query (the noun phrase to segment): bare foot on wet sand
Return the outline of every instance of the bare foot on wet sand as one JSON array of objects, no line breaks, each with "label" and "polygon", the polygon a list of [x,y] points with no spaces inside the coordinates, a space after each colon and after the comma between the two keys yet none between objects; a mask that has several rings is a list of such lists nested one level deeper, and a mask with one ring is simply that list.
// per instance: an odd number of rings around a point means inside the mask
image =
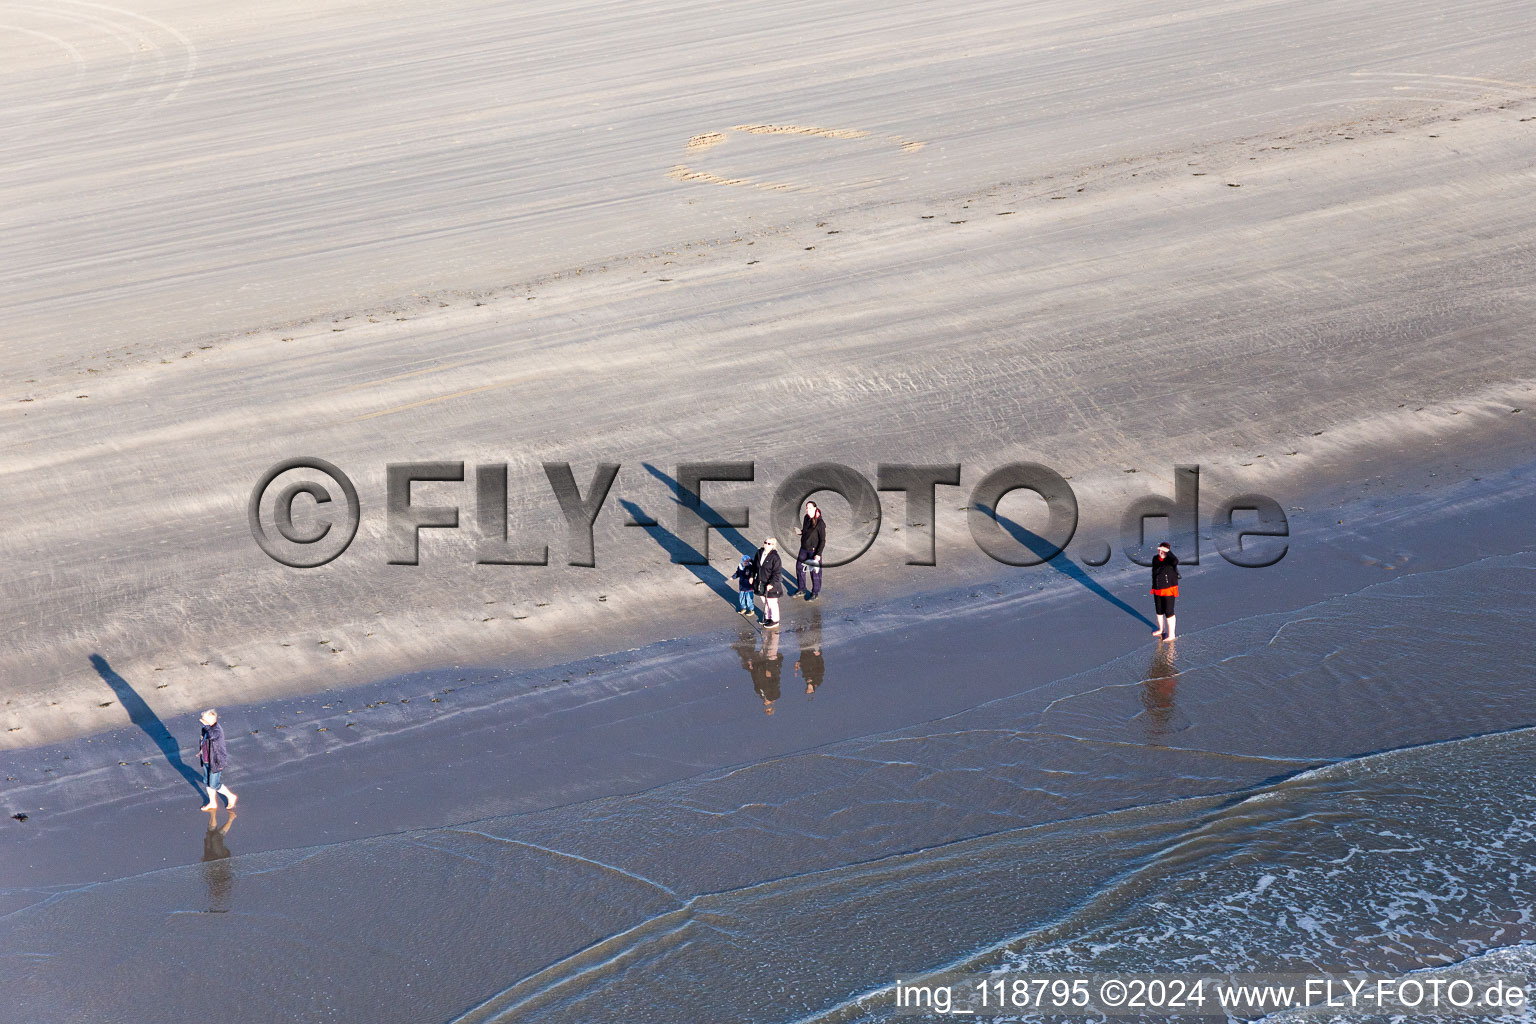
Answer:
[{"label": "bare foot on wet sand", "polygon": [[213,811],[217,810],[217,805],[212,803],[203,805],[200,809],[202,811]]}]

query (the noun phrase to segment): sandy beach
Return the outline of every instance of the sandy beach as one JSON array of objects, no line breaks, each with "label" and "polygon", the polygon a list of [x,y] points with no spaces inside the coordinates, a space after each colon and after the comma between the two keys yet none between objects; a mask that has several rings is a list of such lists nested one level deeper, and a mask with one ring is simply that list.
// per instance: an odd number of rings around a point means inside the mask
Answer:
[{"label": "sandy beach", "polygon": [[[1455,777],[1437,817],[1365,821],[1436,844],[1472,834],[1466,902],[1443,917],[1411,910],[1374,967],[1425,970],[1536,940],[1489,877],[1529,867],[1530,835],[1445,826],[1445,816],[1529,799],[1483,783],[1529,749],[1531,459],[1536,453],[1536,29],[1522,4],[1316,3],[1020,5],[292,3],[0,4],[0,420],[0,600],[0,804],[9,816],[0,875],[0,981],[32,1021],[193,1020],[188,944],[225,951],[238,1020],[496,1021],[702,1018],[713,982],[753,978],[716,1009],[740,1021],[884,1019],[867,995],[893,970],[1056,962],[1133,964],[1137,915],[1188,888],[1117,888],[1125,870],[1223,824],[1227,799],[1295,802],[1297,879],[1333,855],[1335,800],[1382,808]],[[876,480],[882,464],[960,465],[960,485],[939,487],[932,522],[912,526],[902,494],[882,491],[879,536],[814,605],[792,601],[777,639],[732,614],[731,569],[770,531],[774,489],[799,468],[829,461]],[[299,456],[327,460],[356,483],[357,538],[318,569],[279,565],[253,539],[247,503],[268,467]],[[1201,565],[1192,566],[1178,661],[1149,661],[1147,571],[1124,556],[1121,513],[1144,495],[1172,496],[1176,465],[1200,466]],[[1073,540],[1051,565],[1015,569],[986,558],[971,535],[973,487],[1011,462],[1040,462],[1070,481],[1080,512]],[[1277,566],[1239,570],[1216,554],[1211,515],[1238,494],[1271,496],[1289,517],[1291,550]],[[244,805],[227,833],[205,835],[193,804],[198,710],[226,712]],[[421,531],[418,564],[402,564],[389,525],[386,466],[463,462],[465,479],[414,484],[414,505],[457,507],[458,529]],[[752,480],[708,482],[704,498],[751,521],[710,534],[708,565],[690,565],[680,465],[751,461]],[[566,463],[583,494],[601,464],[620,467],[592,528],[594,566],[583,566],[544,464]],[[548,565],[478,562],[476,466],[506,467],[506,537]],[[884,939],[826,957],[841,901],[863,902]],[[1320,928],[1317,958],[1345,958],[1354,921],[1343,909]],[[858,546],[847,503],[825,494],[833,557]],[[1269,856],[1277,824],[1242,819],[1236,858]],[[1044,505],[1017,491],[996,511],[1043,531]],[[319,529],[326,511],[300,500],[295,527]],[[932,529],[936,565],[907,564]],[[1292,954],[1252,942],[1248,964]],[[1011,885],[1007,910],[973,912]]]}]

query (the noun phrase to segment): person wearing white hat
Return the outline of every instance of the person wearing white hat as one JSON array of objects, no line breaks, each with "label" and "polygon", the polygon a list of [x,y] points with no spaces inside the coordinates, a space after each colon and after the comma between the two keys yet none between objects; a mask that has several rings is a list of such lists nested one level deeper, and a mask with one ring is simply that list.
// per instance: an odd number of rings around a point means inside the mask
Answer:
[{"label": "person wearing white hat", "polygon": [[1152,588],[1150,592],[1154,599],[1158,627],[1152,631],[1160,641],[1173,641],[1176,635],[1175,600],[1178,595],[1178,560],[1171,550],[1170,544],[1165,541],[1158,546],[1152,565]]},{"label": "person wearing white hat", "polygon": [[782,560],[777,550],[776,539],[770,536],[766,538],[754,559],[756,568],[754,590],[763,601],[763,626],[768,629],[779,628],[779,599],[784,593],[782,578]]}]

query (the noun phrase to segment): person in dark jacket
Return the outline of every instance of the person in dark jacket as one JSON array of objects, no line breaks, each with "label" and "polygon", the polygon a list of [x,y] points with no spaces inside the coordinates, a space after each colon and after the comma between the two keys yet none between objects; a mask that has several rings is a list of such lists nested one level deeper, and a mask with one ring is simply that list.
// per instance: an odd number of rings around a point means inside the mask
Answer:
[{"label": "person in dark jacket", "polygon": [[237,795],[222,783],[222,773],[227,766],[228,753],[223,732],[216,709],[209,709],[201,714],[202,731],[198,755],[204,771],[204,782],[208,795],[208,802],[200,809],[206,811],[216,811],[218,807],[218,796],[222,793],[232,811],[237,803]]},{"label": "person in dark jacket", "polygon": [[733,576],[738,582],[738,613],[744,616],[751,615],[754,608],[755,571],[755,559],[753,555],[744,555]]},{"label": "person in dark jacket", "polygon": [[1178,595],[1178,582],[1180,578],[1177,558],[1173,555],[1169,542],[1162,542],[1158,547],[1152,565],[1152,588],[1150,592],[1154,598],[1157,626],[1152,633],[1161,640],[1174,640],[1176,633],[1175,600]]},{"label": "person in dark jacket", "polygon": [[[806,501],[800,535],[800,547],[796,561],[796,585],[807,601],[815,600],[819,595],[822,573],[822,556],[826,540],[826,526],[819,507],[813,501]],[[810,573],[810,590],[806,586],[806,577],[807,567]]]},{"label": "person in dark jacket", "polygon": [[779,628],[779,614],[778,601],[784,592],[782,580],[782,560],[776,548],[776,538],[768,537],[756,554],[754,560],[755,569],[754,584],[755,593],[763,598],[763,626],[768,629]]}]

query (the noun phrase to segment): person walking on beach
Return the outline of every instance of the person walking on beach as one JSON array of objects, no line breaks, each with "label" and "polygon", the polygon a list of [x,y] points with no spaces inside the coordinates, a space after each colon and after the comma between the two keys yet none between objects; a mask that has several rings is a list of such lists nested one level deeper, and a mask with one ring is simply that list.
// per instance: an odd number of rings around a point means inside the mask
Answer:
[{"label": "person walking on beach", "polygon": [[218,712],[214,709],[208,709],[201,714],[202,728],[199,755],[204,772],[204,782],[208,795],[208,802],[200,809],[204,811],[216,811],[218,807],[218,797],[221,793],[226,798],[229,809],[233,810],[237,802],[237,795],[222,783],[222,773],[227,765],[228,754],[222,727],[218,720]]},{"label": "person walking on beach", "polygon": [[781,578],[782,570],[782,560],[776,548],[776,538],[768,537],[756,554],[754,560],[755,569],[754,584],[755,593],[763,598],[763,624],[766,629],[775,629],[779,627],[779,612],[778,601],[784,592]]},{"label": "person walking on beach", "polygon": [[[826,540],[826,526],[819,507],[812,501],[806,501],[800,535],[800,547],[796,561],[796,589],[810,602],[819,596],[822,574],[822,555]],[[808,567],[810,575],[810,590],[806,586],[806,575]]]},{"label": "person walking on beach", "polygon": [[1161,640],[1173,641],[1176,635],[1175,600],[1178,595],[1178,582],[1180,578],[1177,557],[1172,553],[1170,544],[1166,541],[1159,544],[1152,565],[1152,588],[1150,592],[1154,598],[1157,626],[1152,633]]},{"label": "person walking on beach", "polygon": [[755,555],[744,555],[732,577],[738,581],[738,613],[744,616],[751,615],[754,609],[755,568]]}]

